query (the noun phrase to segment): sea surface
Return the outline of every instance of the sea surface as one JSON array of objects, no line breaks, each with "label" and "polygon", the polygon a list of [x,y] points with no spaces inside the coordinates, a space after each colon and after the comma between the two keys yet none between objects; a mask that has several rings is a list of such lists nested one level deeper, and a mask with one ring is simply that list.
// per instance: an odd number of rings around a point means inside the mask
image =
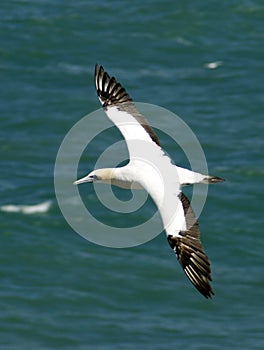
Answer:
[{"label": "sea surface", "polygon": [[[1,94],[0,111],[1,193],[0,204],[0,350],[108,349],[129,349],[264,350],[263,195],[263,151],[264,147],[263,110],[264,4],[261,0],[199,1],[147,0],[143,1],[41,0],[1,0],[0,43]],[[178,115],[186,122],[198,139],[206,156],[209,173],[227,179],[224,183],[209,187],[207,200],[199,219],[203,245],[211,261],[215,298],[206,300],[188,281],[162,233],[148,243],[125,249],[111,248],[89,242],[74,231],[62,214],[55,195],[54,170],[57,153],[65,136],[82,117],[97,110],[100,106],[94,87],[93,76],[95,62],[101,64],[124,85],[135,101],[158,105]],[[133,215],[119,214],[99,204],[92,185],[83,185],[80,191],[87,204],[98,219],[121,230],[142,222],[153,214],[153,203],[149,201]],[[113,143],[123,139],[114,127],[96,136],[79,162],[78,177],[91,171],[101,153]],[[159,135],[163,147],[179,165],[189,166],[174,141],[160,130]],[[91,129],[97,125],[107,129],[111,123],[103,115],[90,124]],[[128,200],[121,190],[116,195]],[[70,168],[69,163],[65,170],[65,180]],[[87,222],[87,234],[93,227]],[[69,157],[74,157],[74,147]],[[110,157],[107,166],[112,166]],[[173,121],[169,128],[174,129]]]}]

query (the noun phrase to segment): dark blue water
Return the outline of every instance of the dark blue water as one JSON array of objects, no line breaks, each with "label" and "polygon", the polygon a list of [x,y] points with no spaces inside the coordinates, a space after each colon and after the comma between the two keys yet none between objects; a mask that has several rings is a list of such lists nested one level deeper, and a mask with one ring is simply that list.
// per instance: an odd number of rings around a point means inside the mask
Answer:
[{"label": "dark blue water", "polygon": [[[263,181],[263,20],[264,8],[261,1],[198,2],[192,1],[100,1],[5,1],[1,2],[1,45],[0,49],[1,89],[1,178],[0,325],[0,349],[176,349],[185,347],[189,349],[263,349],[263,209],[262,199]],[[215,299],[207,301],[195,290],[184,275],[163,234],[146,244],[131,249],[112,249],[95,245],[83,239],[70,228],[59,210],[54,193],[53,176],[56,155],[63,138],[72,126],[86,114],[99,108],[93,83],[93,71],[95,62],[101,64],[123,84],[135,100],[160,105],[179,115],[193,130],[204,149],[210,173],[226,178],[225,183],[210,187],[206,205],[200,217],[202,240],[212,264]],[[113,130],[98,142],[80,170],[87,173],[106,146],[122,137]],[[161,133],[161,142],[177,163],[177,148]],[[99,214],[115,224],[119,217],[106,210]],[[30,214],[21,205],[34,206]],[[34,211],[35,205],[42,205],[42,212]],[[141,216],[148,215],[146,207]]]}]

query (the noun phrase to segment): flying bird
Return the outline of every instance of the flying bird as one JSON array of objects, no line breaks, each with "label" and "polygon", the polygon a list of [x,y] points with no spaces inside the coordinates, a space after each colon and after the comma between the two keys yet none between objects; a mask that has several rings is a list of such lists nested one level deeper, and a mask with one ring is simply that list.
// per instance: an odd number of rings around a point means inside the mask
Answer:
[{"label": "flying bird", "polygon": [[204,297],[210,298],[215,294],[209,282],[212,282],[210,263],[201,243],[199,225],[188,199],[182,191],[182,186],[191,185],[197,183],[212,184],[224,181],[224,179],[214,176],[205,175],[176,166],[170,157],[162,148],[158,137],[146,119],[137,109],[132,99],[115,77],[110,77],[103,67],[96,64],[94,77],[97,94],[107,116],[120,131],[126,142],[129,154],[129,163],[123,167],[99,169],[94,170],[86,176],[73,183],[78,184],[92,182],[106,183],[127,189],[145,189],[152,198],[158,208],[169,245],[174,251],[185,273],[191,282]]}]

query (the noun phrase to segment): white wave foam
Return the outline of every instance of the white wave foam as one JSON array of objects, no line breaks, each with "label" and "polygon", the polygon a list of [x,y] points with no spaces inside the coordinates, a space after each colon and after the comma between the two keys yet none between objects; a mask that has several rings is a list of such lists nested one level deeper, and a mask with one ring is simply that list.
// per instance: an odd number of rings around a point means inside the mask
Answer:
[{"label": "white wave foam", "polygon": [[60,64],[59,62],[59,67],[63,70],[70,74],[75,75],[79,75],[83,73],[83,72],[87,72],[87,68],[83,66],[70,64],[61,62]]},{"label": "white wave foam", "polygon": [[223,63],[222,61],[216,61],[214,62],[210,62],[205,64],[204,66],[209,69],[215,69],[224,64]]},{"label": "white wave foam", "polygon": [[45,202],[34,205],[13,205],[15,204],[4,205],[0,207],[0,210],[4,212],[20,212],[24,214],[28,214],[43,213],[47,212],[51,206],[51,201],[45,201]]}]

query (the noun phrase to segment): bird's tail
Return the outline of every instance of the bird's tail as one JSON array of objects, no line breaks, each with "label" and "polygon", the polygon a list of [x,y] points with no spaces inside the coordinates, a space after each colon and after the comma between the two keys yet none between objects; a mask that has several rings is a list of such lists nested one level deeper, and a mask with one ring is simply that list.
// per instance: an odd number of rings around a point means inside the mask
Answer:
[{"label": "bird's tail", "polygon": [[225,179],[215,176],[209,176],[209,175],[205,177],[200,183],[209,184],[214,184],[216,183],[225,181]]}]

